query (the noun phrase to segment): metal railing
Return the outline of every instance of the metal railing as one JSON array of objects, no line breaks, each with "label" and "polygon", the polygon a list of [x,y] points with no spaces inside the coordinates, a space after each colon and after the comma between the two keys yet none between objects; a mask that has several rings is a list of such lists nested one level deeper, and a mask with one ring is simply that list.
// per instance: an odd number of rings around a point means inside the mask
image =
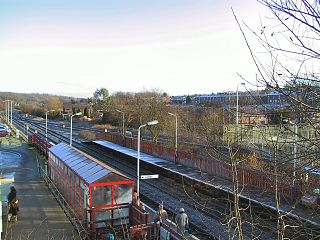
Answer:
[{"label": "metal railing", "polygon": [[89,238],[89,233],[86,229],[82,224],[81,220],[79,220],[76,216],[76,215],[72,209],[51,179],[49,177],[45,169],[42,167],[37,159],[38,170],[40,177],[42,177],[48,188],[56,199],[59,204],[70,221],[78,233],[79,236],[81,240],[84,240]]}]

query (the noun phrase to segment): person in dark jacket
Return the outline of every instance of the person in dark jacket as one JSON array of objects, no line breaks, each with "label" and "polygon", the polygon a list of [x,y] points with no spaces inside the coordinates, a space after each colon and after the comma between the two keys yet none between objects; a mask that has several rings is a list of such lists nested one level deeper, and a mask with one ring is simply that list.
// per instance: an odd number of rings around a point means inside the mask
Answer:
[{"label": "person in dark jacket", "polygon": [[17,194],[16,190],[14,186],[11,186],[10,189],[10,191],[7,197],[9,208],[8,221],[12,221],[17,222],[17,215],[19,210],[18,203]]},{"label": "person in dark jacket", "polygon": [[16,190],[14,186],[11,186],[10,189],[10,191],[7,197],[8,203],[9,203],[15,199],[17,195],[17,194]]}]

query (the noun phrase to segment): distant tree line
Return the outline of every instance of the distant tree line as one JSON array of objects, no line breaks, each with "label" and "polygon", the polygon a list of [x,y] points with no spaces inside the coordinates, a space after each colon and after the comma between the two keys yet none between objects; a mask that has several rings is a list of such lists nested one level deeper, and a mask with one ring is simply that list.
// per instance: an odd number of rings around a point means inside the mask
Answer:
[{"label": "distant tree line", "polygon": [[[55,111],[50,113],[50,117],[55,117],[60,115],[63,110],[63,105],[71,105],[79,103],[86,103],[90,100],[86,98],[76,98],[63,96],[59,96],[46,94],[30,94],[22,93],[4,92],[0,92],[0,101],[9,100],[13,100],[14,109],[20,110],[24,113],[31,114],[35,116],[41,117],[45,116],[46,111],[51,110]],[[1,110],[5,109],[4,108],[4,104],[1,104]]]}]

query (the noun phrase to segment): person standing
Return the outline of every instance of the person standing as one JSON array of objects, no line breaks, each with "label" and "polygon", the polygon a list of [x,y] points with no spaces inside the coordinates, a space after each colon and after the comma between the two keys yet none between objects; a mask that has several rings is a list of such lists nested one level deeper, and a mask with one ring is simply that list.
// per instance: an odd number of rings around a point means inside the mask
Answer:
[{"label": "person standing", "polygon": [[160,224],[163,224],[168,217],[167,211],[163,209],[163,204],[159,204],[158,211],[155,213],[154,218],[154,222],[158,222],[159,220]]},{"label": "person standing", "polygon": [[7,197],[8,202],[10,202],[14,199],[15,199],[17,194],[16,190],[14,186],[11,186],[10,189],[10,191]]},{"label": "person standing", "polygon": [[159,203],[158,211],[154,214],[155,232],[156,236],[155,239],[159,239],[160,237],[160,226],[165,222],[168,217],[167,211],[163,209],[163,203],[161,203],[160,205]]},{"label": "person standing", "polygon": [[18,205],[17,192],[14,186],[11,186],[10,189],[10,191],[7,197],[9,209],[8,217],[8,221],[12,221],[17,222],[17,214],[19,210]]},{"label": "person standing", "polygon": [[175,222],[176,222],[178,231],[183,235],[184,235],[187,230],[188,232],[189,226],[188,217],[186,213],[185,212],[184,208],[180,208],[179,211],[180,212],[176,215]]}]

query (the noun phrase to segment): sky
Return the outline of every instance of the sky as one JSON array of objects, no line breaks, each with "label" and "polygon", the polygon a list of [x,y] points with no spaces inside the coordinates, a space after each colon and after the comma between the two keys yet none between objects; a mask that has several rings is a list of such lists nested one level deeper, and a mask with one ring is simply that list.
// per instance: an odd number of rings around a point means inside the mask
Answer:
[{"label": "sky", "polygon": [[243,38],[232,13],[231,6],[239,19],[256,28],[260,17],[265,15],[266,10],[255,0],[163,0],[159,1],[143,0],[92,0],[88,1],[74,0],[0,0],[0,91],[55,94],[79,97],[90,97],[97,88],[105,87],[112,93],[119,92],[138,92],[146,90],[156,90],[168,93],[170,95],[201,94],[232,90],[241,82],[237,72],[249,79],[255,77],[256,71]]}]

